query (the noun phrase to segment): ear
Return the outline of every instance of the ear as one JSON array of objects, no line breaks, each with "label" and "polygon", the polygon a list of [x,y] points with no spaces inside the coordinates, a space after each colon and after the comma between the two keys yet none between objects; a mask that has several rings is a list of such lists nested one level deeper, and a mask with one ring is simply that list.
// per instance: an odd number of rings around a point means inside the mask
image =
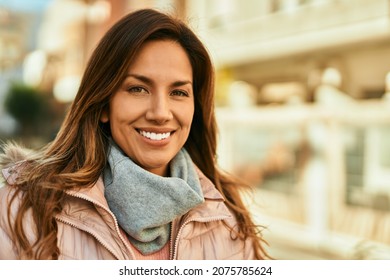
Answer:
[{"label": "ear", "polygon": [[109,117],[107,108],[103,109],[103,110],[100,117],[100,121],[103,123],[107,123],[109,121]]}]

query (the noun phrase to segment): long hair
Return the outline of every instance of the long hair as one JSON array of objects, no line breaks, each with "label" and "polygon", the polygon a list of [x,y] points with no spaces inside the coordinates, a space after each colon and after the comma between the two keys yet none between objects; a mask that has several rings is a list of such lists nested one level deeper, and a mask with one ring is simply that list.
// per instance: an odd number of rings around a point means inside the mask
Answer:
[{"label": "long hair", "polygon": [[[258,260],[267,256],[262,246],[262,241],[248,211],[240,198],[239,184],[218,169],[216,163],[217,129],[214,111],[214,70],[207,50],[194,33],[181,21],[170,16],[151,9],[145,9],[128,14],[116,23],[103,37],[97,46],[88,63],[77,94],[55,139],[34,156],[25,162],[17,182],[17,188],[13,198],[21,195],[22,199],[13,227],[15,239],[25,258],[46,259],[57,259],[60,253],[57,244],[57,227],[55,215],[61,212],[66,190],[74,188],[86,188],[91,186],[98,180],[106,164],[108,147],[109,127],[100,122],[101,113],[108,106],[110,99],[124,80],[128,69],[143,44],[150,40],[172,40],[180,44],[188,55],[193,71],[193,88],[195,99],[195,110],[191,129],[185,146],[194,162],[207,177],[211,180],[226,199],[227,204],[238,220],[237,238],[251,238]],[[23,217],[31,209],[37,228],[37,241],[30,245],[23,227]]]}]

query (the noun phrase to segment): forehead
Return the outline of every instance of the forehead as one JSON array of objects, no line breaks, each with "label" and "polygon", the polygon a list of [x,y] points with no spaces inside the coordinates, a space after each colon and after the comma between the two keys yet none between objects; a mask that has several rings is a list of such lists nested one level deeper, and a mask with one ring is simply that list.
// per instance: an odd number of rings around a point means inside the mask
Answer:
[{"label": "forehead", "polygon": [[161,73],[183,76],[192,80],[192,67],[187,53],[183,47],[177,42],[170,40],[155,40],[151,41],[148,41],[144,43],[136,54],[134,59],[131,63],[128,70],[130,72],[139,71],[146,72],[144,74],[154,74]]}]

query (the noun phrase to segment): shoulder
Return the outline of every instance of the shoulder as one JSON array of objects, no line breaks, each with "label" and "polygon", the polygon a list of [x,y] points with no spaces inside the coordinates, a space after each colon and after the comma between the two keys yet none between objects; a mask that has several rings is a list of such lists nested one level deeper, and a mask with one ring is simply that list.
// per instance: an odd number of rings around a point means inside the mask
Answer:
[{"label": "shoulder", "polygon": [[8,228],[8,216],[10,216],[11,220],[14,218],[18,210],[20,203],[20,197],[19,193],[14,199],[15,190],[14,188],[6,183],[4,185],[0,187],[0,227],[3,228]]},{"label": "shoulder", "polygon": [[203,220],[193,221],[185,225],[182,229],[177,239],[176,248],[177,246],[177,259],[184,259],[235,260],[255,259],[252,240],[250,238],[244,239],[238,237],[235,231],[237,228],[235,218],[231,216],[221,220],[213,220],[213,218],[217,219],[219,217],[213,217],[209,220]]},{"label": "shoulder", "polygon": [[[15,183],[18,176],[18,171],[23,162],[19,162],[8,167],[2,169],[0,177],[0,214],[2,216],[7,212],[8,206],[12,200],[13,204],[19,205],[20,197],[21,199],[21,194],[13,199],[13,197],[16,191],[16,187],[13,187],[14,183]],[[11,207],[15,209],[15,206]]]},{"label": "shoulder", "polygon": [[223,201],[224,199],[222,195],[216,188],[214,184],[194,163],[194,167],[200,182],[203,194],[205,199],[217,200],[218,201]]},{"label": "shoulder", "polygon": [[[12,240],[12,231],[8,219],[10,201],[14,193],[14,189],[6,184],[0,185],[0,243],[2,248],[0,251],[0,259],[17,259],[18,257],[15,252],[15,248],[14,244]],[[15,215],[11,215],[11,219]]]},{"label": "shoulder", "polygon": [[[185,217],[183,222],[186,226],[182,228],[180,241],[181,249],[185,248],[193,252],[198,250],[199,258],[218,259],[255,259],[253,244],[254,240],[250,238],[243,239],[237,236],[238,224],[235,214],[229,209],[223,196],[217,189],[212,181],[204,175],[199,168],[195,166],[197,172],[201,183],[205,199],[203,204],[190,211]],[[186,256],[181,255],[181,257],[188,258],[194,258],[193,253]]]},{"label": "shoulder", "polygon": [[8,207],[8,206],[15,191],[11,186],[6,183],[2,183],[0,186],[0,215],[3,216],[6,214]]},{"label": "shoulder", "polygon": [[[0,259],[18,259],[21,257],[19,253],[18,246],[16,246],[14,232],[12,228],[14,225],[16,217],[19,211],[22,200],[23,191],[16,193],[16,187],[6,184],[0,188],[0,243],[2,248],[0,254]],[[36,234],[35,225],[31,209],[28,209],[25,213],[23,217],[22,226],[26,235],[27,240],[32,244],[36,241]]]}]

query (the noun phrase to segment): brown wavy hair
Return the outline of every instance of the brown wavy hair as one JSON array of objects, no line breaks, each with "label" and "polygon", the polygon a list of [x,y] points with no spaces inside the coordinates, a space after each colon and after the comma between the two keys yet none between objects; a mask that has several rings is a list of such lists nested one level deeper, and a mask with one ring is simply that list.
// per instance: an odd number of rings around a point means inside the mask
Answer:
[{"label": "brown wavy hair", "polygon": [[[117,90],[125,78],[128,69],[144,42],[151,40],[172,40],[179,43],[187,53],[193,70],[193,88],[195,99],[195,110],[191,130],[185,145],[194,162],[224,196],[227,204],[238,220],[238,228],[236,238],[251,238],[257,259],[262,259],[267,257],[259,231],[259,227],[255,225],[249,212],[245,207],[240,197],[241,184],[218,169],[216,162],[217,129],[214,111],[214,69],[207,50],[198,38],[184,22],[165,14],[151,9],[143,9],[126,15],[108,30],[97,46],[88,63],[77,94],[55,139],[45,147],[25,162],[17,181],[16,188],[13,198],[22,197],[20,206],[12,226],[14,238],[23,258],[32,259],[57,259],[60,253],[57,244],[57,224],[54,216],[62,210],[62,205],[66,197],[65,190],[90,187],[97,181],[105,166],[108,146],[109,128],[99,121],[102,111],[108,106],[110,98]],[[32,244],[28,241],[23,224],[23,218],[28,211],[32,211],[38,239]]]}]

